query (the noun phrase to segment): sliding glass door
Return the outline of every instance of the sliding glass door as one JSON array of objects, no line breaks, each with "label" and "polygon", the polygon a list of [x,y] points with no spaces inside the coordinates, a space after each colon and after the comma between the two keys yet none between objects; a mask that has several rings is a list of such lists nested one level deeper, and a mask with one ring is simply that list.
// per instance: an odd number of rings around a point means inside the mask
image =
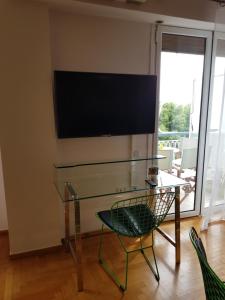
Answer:
[{"label": "sliding glass door", "polygon": [[207,114],[209,73],[211,42],[211,33],[206,31],[193,30],[160,26],[157,33],[157,71],[159,80],[158,85],[159,96],[158,119],[158,153],[166,156],[168,158],[159,162],[159,168],[176,176],[182,178],[187,182],[187,186],[181,190],[181,211],[185,217],[198,214],[200,209],[202,178],[204,156],[205,132]]},{"label": "sliding glass door", "polygon": [[214,36],[213,47],[211,80],[210,87],[210,101],[208,117],[207,135],[206,146],[205,165],[203,187],[203,201],[202,208],[203,212],[206,216],[204,226],[206,227],[211,218],[224,218],[225,216],[224,210],[225,202],[225,33],[220,33],[216,32]]}]

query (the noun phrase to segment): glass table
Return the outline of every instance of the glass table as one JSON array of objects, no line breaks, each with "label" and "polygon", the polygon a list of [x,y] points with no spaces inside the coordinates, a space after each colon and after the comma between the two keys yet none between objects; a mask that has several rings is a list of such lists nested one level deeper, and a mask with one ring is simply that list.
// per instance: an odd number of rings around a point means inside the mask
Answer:
[{"label": "glass table", "polygon": [[[77,282],[78,292],[83,290],[82,250],[81,228],[80,217],[80,202],[89,199],[94,200],[100,197],[115,197],[119,195],[129,198],[131,192],[132,196],[141,195],[160,189],[175,189],[175,240],[165,233],[162,229],[158,228],[159,233],[171,243],[175,248],[175,255],[176,263],[180,264],[180,186],[187,184],[185,181],[178,178],[165,172],[161,171],[154,175],[150,175],[151,170],[157,170],[157,161],[166,157],[161,155],[157,155],[152,157],[113,161],[91,162],[67,164],[55,164],[55,185],[64,204],[65,237],[63,239],[65,247],[71,251],[73,257],[76,262],[77,270]],[[74,204],[75,226],[75,252],[71,242],[70,227],[70,206],[71,200]],[[146,179],[151,179],[150,183],[146,183]]]}]

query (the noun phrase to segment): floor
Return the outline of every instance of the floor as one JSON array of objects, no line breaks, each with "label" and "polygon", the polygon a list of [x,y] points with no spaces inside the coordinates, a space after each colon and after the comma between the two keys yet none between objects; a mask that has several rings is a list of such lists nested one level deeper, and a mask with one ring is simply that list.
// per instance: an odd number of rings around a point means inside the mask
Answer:
[{"label": "floor", "polygon": [[[161,279],[159,285],[156,281],[144,260],[141,254],[133,254],[130,258],[130,263],[128,285],[128,290],[123,294],[114,284],[101,268],[97,261],[98,236],[83,239],[85,290],[81,293],[76,293],[76,271],[71,256],[62,249],[54,253],[11,260],[8,257],[8,239],[6,235],[0,235],[0,300],[67,300],[78,299],[82,300],[97,299],[151,300],[174,300],[178,299],[199,300],[205,299],[200,267],[188,235],[190,227],[193,226],[199,231],[200,225],[200,218],[192,218],[181,221],[182,260],[179,267],[175,268],[174,248],[156,232],[155,247]],[[208,255],[208,259],[211,265],[219,276],[225,280],[225,254],[224,250],[225,242],[225,223],[220,222],[211,225],[207,232],[201,233],[202,238]],[[122,271],[122,257],[113,234],[106,234],[105,239],[106,251],[113,260],[117,260],[118,271]],[[168,233],[173,231],[173,224],[170,222],[162,226]]]}]

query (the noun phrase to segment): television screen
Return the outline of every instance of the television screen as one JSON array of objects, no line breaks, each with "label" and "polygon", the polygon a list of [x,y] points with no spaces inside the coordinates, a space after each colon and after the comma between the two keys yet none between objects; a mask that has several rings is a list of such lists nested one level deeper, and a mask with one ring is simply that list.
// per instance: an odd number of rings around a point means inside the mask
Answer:
[{"label": "television screen", "polygon": [[58,138],[89,137],[117,135],[126,135],[154,133],[155,129],[156,82],[156,76],[152,75],[111,74],[107,73],[73,72],[67,71],[54,71],[54,93],[55,115]]}]

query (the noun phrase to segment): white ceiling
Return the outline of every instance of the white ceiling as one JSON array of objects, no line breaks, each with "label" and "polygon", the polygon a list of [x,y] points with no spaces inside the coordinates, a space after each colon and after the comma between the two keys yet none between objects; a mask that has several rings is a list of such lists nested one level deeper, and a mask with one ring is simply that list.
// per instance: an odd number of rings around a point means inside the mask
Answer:
[{"label": "white ceiling", "polygon": [[[144,22],[155,23],[161,21],[167,25],[183,27],[202,29],[209,30],[213,30],[215,26],[214,22],[209,22],[197,20],[186,18],[174,17],[150,12],[142,10],[143,5],[147,5],[147,3],[143,4],[132,4],[124,3],[124,0],[95,0],[91,1],[87,0],[34,0],[36,1],[43,2],[47,3],[50,9],[71,12],[78,14],[106,17],[137,21],[138,22]],[[203,0],[204,2],[207,1],[217,6],[217,4],[208,0]],[[116,6],[112,6],[112,2],[116,4]],[[109,3],[111,5],[105,5],[105,3]],[[220,10],[220,15],[224,15],[223,14]],[[149,1],[155,1],[153,0],[146,0]],[[221,26],[221,30],[224,28]],[[224,22],[225,24],[225,17]]]}]

